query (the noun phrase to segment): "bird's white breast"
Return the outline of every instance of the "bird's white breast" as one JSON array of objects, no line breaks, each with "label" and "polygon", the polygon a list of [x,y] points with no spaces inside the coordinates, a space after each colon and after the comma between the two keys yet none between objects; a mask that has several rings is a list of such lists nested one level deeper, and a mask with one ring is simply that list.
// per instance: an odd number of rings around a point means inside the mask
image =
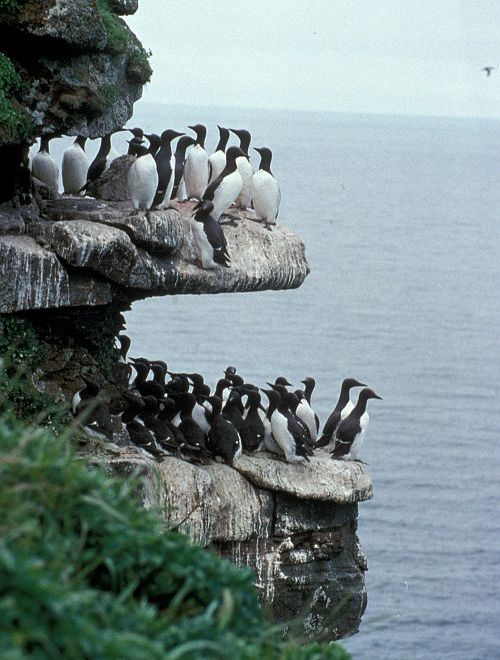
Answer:
[{"label": "bird's white breast", "polygon": [[208,156],[205,150],[199,145],[194,145],[188,150],[186,160],[184,171],[184,179],[186,187],[186,193],[188,198],[194,198],[201,199],[208,183]]},{"label": "bird's white breast", "polygon": [[292,462],[295,456],[295,441],[292,435],[288,429],[288,425],[287,418],[276,409],[271,416],[271,426],[273,437],[284,453],[287,461]]},{"label": "bird's white breast", "polygon": [[63,189],[66,194],[84,194],[79,192],[86,182],[87,172],[89,165],[88,159],[84,151],[79,144],[75,143],[64,152],[62,162],[62,173]]},{"label": "bird's white breast", "polygon": [[35,155],[32,161],[32,172],[35,177],[47,185],[53,192],[57,193],[58,191],[59,170],[57,165],[49,153],[42,151]]},{"label": "bird's white breast", "polygon": [[234,203],[240,193],[242,186],[242,179],[238,170],[235,171],[227,175],[221,182],[214,194],[213,204],[214,208],[211,215],[218,221],[222,213],[228,209],[230,205]]},{"label": "bird's white breast", "polygon": [[151,153],[136,159],[130,168],[127,177],[128,189],[135,209],[142,210],[148,210],[152,204],[158,184],[158,175],[155,161]]},{"label": "bird's white breast", "polygon": [[306,425],[308,427],[311,437],[312,441],[316,441],[317,436],[316,423],[316,419],[315,414],[306,399],[302,399],[297,407],[296,414]]},{"label": "bird's white breast", "polygon": [[210,244],[204,230],[203,223],[197,221],[193,219],[190,219],[194,238],[199,250],[203,269],[214,269],[218,267],[218,265],[213,258],[213,248]]},{"label": "bird's white breast", "polygon": [[278,214],[281,196],[279,186],[275,178],[268,172],[264,170],[260,170],[252,176],[252,197],[255,210],[257,217],[269,223],[274,223]]},{"label": "bird's white breast", "polygon": [[252,183],[253,167],[246,157],[240,156],[236,160],[237,167],[242,179],[242,185],[241,190],[236,200],[236,205],[240,208],[245,209],[250,207],[252,199]]},{"label": "bird's white breast", "polygon": [[209,162],[211,167],[209,183],[211,183],[223,170],[226,164],[226,156],[224,152],[219,150],[212,154],[209,158]]}]

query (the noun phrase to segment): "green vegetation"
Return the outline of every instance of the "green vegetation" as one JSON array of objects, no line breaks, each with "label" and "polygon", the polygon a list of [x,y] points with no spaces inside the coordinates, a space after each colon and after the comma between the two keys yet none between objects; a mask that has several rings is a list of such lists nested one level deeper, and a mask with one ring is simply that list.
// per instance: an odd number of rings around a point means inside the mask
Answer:
[{"label": "green vegetation", "polygon": [[90,114],[97,116],[102,114],[111,107],[118,97],[118,93],[116,87],[110,84],[104,84],[95,91],[93,96],[86,102],[86,111]]},{"label": "green vegetation", "polygon": [[20,5],[18,0],[0,0],[0,13],[15,14],[20,10]]},{"label": "green vegetation", "polygon": [[130,55],[127,65],[127,77],[130,82],[137,82],[141,84],[144,84],[150,81],[153,72],[149,60],[152,54],[150,50],[146,51],[142,47],[138,46]]},{"label": "green vegetation", "polygon": [[66,410],[56,409],[53,397],[38,390],[33,384],[32,375],[42,364],[46,356],[45,351],[37,339],[34,329],[28,321],[15,316],[2,316],[0,320],[0,397],[18,418],[24,422],[31,421],[36,418],[45,424],[53,427],[55,432],[68,420]]},{"label": "green vegetation", "polygon": [[12,62],[4,53],[0,52],[0,143],[19,143],[29,141],[32,133],[33,127],[31,120],[24,111],[16,108],[14,96],[22,91],[22,81]]},{"label": "green vegetation", "polygon": [[146,51],[136,37],[127,29],[126,25],[113,11],[108,0],[96,0],[99,10],[108,38],[108,48],[111,52],[120,53],[129,52],[129,58],[127,64],[127,78],[132,82],[136,82],[144,84],[150,80],[152,74],[152,70],[148,60],[151,56],[151,51]]},{"label": "green vegetation", "polygon": [[251,571],[237,569],[233,564],[191,544],[181,533],[163,531],[161,520],[154,512],[144,510],[136,503],[137,481],[109,477],[96,467],[90,468],[71,451],[71,428],[57,438],[49,428],[26,427],[13,413],[10,402],[0,395],[0,611],[0,647],[4,659],[39,658],[170,660],[209,658],[216,659],[347,660],[349,656],[339,645],[304,645],[282,639],[281,630],[265,621],[254,592]]},{"label": "green vegetation", "polygon": [[110,7],[109,0],[97,0],[98,7],[108,38],[108,49],[113,52],[125,52],[128,48],[129,38],[129,34],[123,21],[114,13]]}]

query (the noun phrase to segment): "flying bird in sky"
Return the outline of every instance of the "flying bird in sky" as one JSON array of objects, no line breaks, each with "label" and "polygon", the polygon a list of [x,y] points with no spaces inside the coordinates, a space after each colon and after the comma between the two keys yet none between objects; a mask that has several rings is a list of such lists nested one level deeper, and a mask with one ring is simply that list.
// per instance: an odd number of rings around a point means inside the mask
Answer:
[{"label": "flying bird in sky", "polygon": [[488,77],[490,76],[492,71],[495,67],[491,66],[486,66],[480,71],[484,71],[486,72],[486,76]]}]

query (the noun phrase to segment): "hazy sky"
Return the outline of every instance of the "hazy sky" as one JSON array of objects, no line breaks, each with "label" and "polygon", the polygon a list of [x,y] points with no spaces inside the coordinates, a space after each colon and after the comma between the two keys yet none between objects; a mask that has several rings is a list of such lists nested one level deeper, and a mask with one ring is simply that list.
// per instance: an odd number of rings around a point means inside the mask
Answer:
[{"label": "hazy sky", "polygon": [[144,92],[144,100],[184,104],[329,110],[333,111],[500,117],[500,69],[494,71],[489,79],[480,69],[485,65],[500,66],[500,0],[285,0],[140,0],[139,12],[126,20],[146,47],[152,50],[153,79]]}]

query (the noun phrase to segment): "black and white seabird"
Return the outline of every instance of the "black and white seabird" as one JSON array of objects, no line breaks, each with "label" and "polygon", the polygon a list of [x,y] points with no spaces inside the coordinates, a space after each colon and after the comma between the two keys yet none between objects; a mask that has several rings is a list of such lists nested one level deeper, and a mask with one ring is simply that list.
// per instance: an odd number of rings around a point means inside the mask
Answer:
[{"label": "black and white seabird", "polygon": [[31,167],[33,177],[34,177],[49,187],[54,196],[58,194],[59,186],[59,168],[50,154],[50,150],[49,141],[56,136],[50,135],[43,135],[41,137],[39,150],[32,160]]},{"label": "black and white seabird", "polygon": [[249,159],[249,150],[251,138],[250,132],[244,129],[228,129],[239,138],[240,142],[239,146],[243,153],[237,160],[237,167],[242,179],[242,188],[235,202],[236,206],[244,210],[250,208],[252,203],[252,182],[253,168]]},{"label": "black and white seabird", "polygon": [[243,422],[239,431],[243,449],[247,451],[255,452],[263,447],[265,432],[264,423],[260,413],[262,412],[260,409],[261,398],[258,391],[244,387],[243,391],[247,396],[247,400],[243,416]]},{"label": "black and white seabird", "polygon": [[72,411],[74,416],[81,416],[84,430],[91,437],[110,440],[112,437],[113,430],[108,398],[101,390],[100,386],[94,381],[88,377],[82,376],[86,385],[75,393],[72,400]]},{"label": "black and white seabird", "polygon": [[192,416],[192,412],[196,402],[196,398],[192,393],[188,392],[179,395],[181,399],[180,410],[180,423],[178,427],[183,434],[189,447],[203,455],[206,451],[205,434],[198,424],[194,420]]},{"label": "black and white seabird", "polygon": [[174,139],[185,134],[169,129],[162,132],[161,137],[161,145],[159,150],[156,154],[155,158],[158,174],[158,187],[153,202],[154,207],[160,206],[165,200],[169,201],[173,186],[175,163],[175,159],[172,155],[172,149],[171,144]]},{"label": "black and white seabird", "polygon": [[143,141],[140,137],[135,137],[128,141],[127,141],[129,146],[128,148],[127,155],[137,156],[144,152],[143,145]]},{"label": "black and white seabird", "polygon": [[220,217],[236,200],[241,190],[242,180],[240,173],[237,166],[237,160],[241,157],[243,152],[237,147],[231,147],[227,150],[226,157],[226,165],[222,171],[209,185],[204,192],[201,200],[194,208],[198,208],[205,202],[212,202],[213,206],[211,213],[212,216],[217,222]]},{"label": "black and white seabird", "polygon": [[333,446],[335,439],[335,433],[341,421],[348,416],[355,406],[350,399],[350,390],[355,387],[365,387],[365,384],[353,378],[348,378],[343,380],[338,400],[333,410],[325,423],[322,434],[316,444],[316,447],[322,447]]},{"label": "black and white seabird", "polygon": [[170,195],[170,199],[177,199],[181,201],[186,199],[184,177],[184,170],[186,158],[186,152],[189,147],[195,144],[195,140],[189,136],[181,136],[177,143],[174,155],[175,164],[174,175],[174,181],[172,191]]},{"label": "black and white seabird", "polygon": [[240,436],[232,422],[225,416],[221,412],[222,402],[220,398],[214,395],[209,398],[210,403],[212,408],[212,412],[209,417],[210,424],[210,428],[207,439],[207,446],[214,456],[222,458],[226,464],[232,464],[234,460],[240,457],[242,448]]},{"label": "black and white seabird", "polygon": [[192,224],[194,237],[199,249],[203,269],[213,269],[221,266],[230,267],[230,256],[228,251],[227,242],[221,226],[212,215],[213,209],[213,203],[209,201],[203,201],[193,214],[193,219]]},{"label": "black and white seabird", "polygon": [[146,406],[141,396],[136,393],[125,391],[124,396],[127,401],[127,408],[122,414],[122,421],[125,425],[127,431],[131,442],[141,450],[153,456],[160,462],[169,453],[156,442],[154,435],[146,426],[140,415]]},{"label": "black and white seabird", "polygon": [[227,419],[232,422],[238,433],[243,422],[243,408],[241,400],[241,391],[237,388],[232,388],[230,391],[229,396],[222,410],[222,415]]},{"label": "black and white seabird", "polygon": [[148,150],[142,147],[137,147],[139,154],[136,159],[132,164],[127,175],[127,184],[129,193],[136,212],[143,211],[148,211],[151,209],[158,185],[158,174],[156,164],[153,153],[156,149],[156,140],[153,139]]},{"label": "black and white seabird", "polygon": [[155,133],[150,134],[145,134],[144,137],[148,140],[149,144],[149,148],[148,150],[151,155],[155,158],[161,146],[161,137]]},{"label": "black and white seabird", "polygon": [[218,126],[219,134],[219,140],[214,152],[209,157],[209,185],[223,170],[226,163],[226,155],[225,153],[230,134],[228,129]]},{"label": "black and white seabird", "polygon": [[142,139],[144,136],[144,132],[142,128],[138,127],[133,127],[135,128],[126,128],[120,129],[125,132],[127,131],[130,132],[133,136],[135,138]]},{"label": "black and white seabird", "polygon": [[251,191],[253,204],[257,218],[261,219],[267,227],[276,223],[276,219],[278,215],[281,197],[280,189],[277,181],[273,175],[270,168],[272,157],[272,153],[270,149],[263,147],[254,149],[261,155],[261,159],[258,171],[253,174],[251,181]]},{"label": "black and white seabird", "polygon": [[299,425],[295,417],[288,406],[298,400],[294,394],[286,391],[283,397],[275,390],[271,390],[266,392],[270,402],[269,409],[272,411],[270,417],[273,437],[285,455],[286,461],[290,463],[308,461],[313,452],[307,445],[305,441],[303,429]]},{"label": "black and white seabird", "polygon": [[119,132],[124,129],[119,129],[119,130],[108,133],[102,137],[98,152],[89,167],[87,173],[87,180],[81,188],[79,192],[85,190],[91,182],[95,181],[106,171],[110,164],[118,155],[112,148],[111,138],[114,133]]},{"label": "black and white seabird", "polygon": [[83,136],[77,136],[72,145],[64,151],[62,162],[62,178],[64,194],[72,194],[74,195],[81,194],[82,188],[85,184],[87,180],[87,173],[89,166],[89,162],[85,150],[85,145],[87,138]]},{"label": "black and white seabird", "polygon": [[120,356],[119,358],[119,362],[126,363],[127,355],[131,344],[131,340],[129,336],[123,333],[118,335],[117,339],[120,346],[119,351]]},{"label": "black and white seabird", "polygon": [[299,403],[296,410],[296,414],[308,428],[312,442],[316,443],[317,434],[319,430],[319,419],[311,406],[311,397],[315,384],[314,378],[306,377],[302,382],[305,386],[305,391],[297,390],[295,393],[299,399]]},{"label": "black and white seabird", "polygon": [[208,155],[204,147],[206,135],[206,126],[199,124],[187,127],[196,132],[196,142],[187,152],[184,170],[184,178],[187,198],[201,200],[203,194],[208,184]]},{"label": "black and white seabird", "polygon": [[379,399],[383,399],[370,388],[364,388],[360,393],[356,404],[350,414],[340,422],[336,434],[335,446],[331,454],[333,459],[354,460],[358,460],[359,452],[363,442],[369,420],[369,415],[366,409],[367,401],[372,398]]}]

